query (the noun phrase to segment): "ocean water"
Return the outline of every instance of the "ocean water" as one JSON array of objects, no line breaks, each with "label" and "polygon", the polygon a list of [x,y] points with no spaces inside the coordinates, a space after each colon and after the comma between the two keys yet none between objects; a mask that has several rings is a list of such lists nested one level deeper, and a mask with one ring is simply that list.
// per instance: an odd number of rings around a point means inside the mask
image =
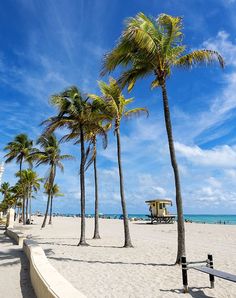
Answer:
[{"label": "ocean water", "polygon": [[[185,214],[183,219],[188,220],[197,223],[219,224],[225,224],[236,225],[236,215],[223,215],[197,214],[198,215],[192,214]],[[135,218],[148,219],[148,218],[147,214],[129,214],[128,217],[131,218]],[[110,218],[117,219],[121,218],[121,214],[102,214],[102,216],[108,217]],[[65,216],[77,216],[77,214],[62,214]],[[88,217],[92,217],[95,215],[91,214],[87,214],[86,216]]]},{"label": "ocean water", "polygon": [[[193,222],[200,223],[204,223],[217,224],[215,223],[222,224],[227,224],[236,225],[236,215],[209,215],[211,214],[203,215],[199,214],[195,215],[191,214],[185,214],[184,217],[185,220],[189,220]],[[129,214],[129,217],[137,217],[145,219],[149,218],[144,214]]]},{"label": "ocean water", "polygon": [[227,224],[236,225],[236,215],[199,215],[189,215],[185,214],[184,217],[185,219],[190,220],[194,222],[205,223],[209,223],[213,224],[214,223]]}]

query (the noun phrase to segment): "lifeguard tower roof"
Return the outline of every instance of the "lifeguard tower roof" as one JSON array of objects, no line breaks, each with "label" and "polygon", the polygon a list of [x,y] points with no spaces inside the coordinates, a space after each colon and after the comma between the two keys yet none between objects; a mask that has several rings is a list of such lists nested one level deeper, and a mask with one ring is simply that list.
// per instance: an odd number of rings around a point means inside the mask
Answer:
[{"label": "lifeguard tower roof", "polygon": [[162,203],[169,204],[172,206],[172,200],[168,199],[153,199],[155,200],[151,200],[145,201],[145,203],[149,204],[152,203],[156,203],[154,202],[158,203]]}]

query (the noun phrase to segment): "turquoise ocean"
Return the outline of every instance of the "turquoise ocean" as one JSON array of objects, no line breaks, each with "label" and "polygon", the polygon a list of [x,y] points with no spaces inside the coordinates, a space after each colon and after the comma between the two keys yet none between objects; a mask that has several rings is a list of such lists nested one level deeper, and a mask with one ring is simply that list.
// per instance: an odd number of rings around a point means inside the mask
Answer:
[{"label": "turquoise ocean", "polygon": [[[236,215],[224,215],[198,214],[185,214],[184,217],[185,220],[197,223],[219,224],[225,224],[236,225]],[[145,220],[149,219],[149,217],[145,214],[128,214],[129,218],[137,218]],[[103,213],[105,214],[100,214],[100,217],[104,217],[109,218],[118,219],[122,218],[121,214],[107,214]],[[71,216],[78,216],[78,214],[58,214],[56,215]],[[95,215],[91,214],[86,214],[86,217],[92,217]]]},{"label": "turquoise ocean", "polygon": [[[227,224],[236,225],[236,215],[219,215],[201,214],[197,215],[189,214],[185,214],[184,216],[185,220],[186,220],[198,223],[221,224]],[[137,218],[148,219],[148,218],[147,214],[128,214],[129,218]],[[119,218],[120,216],[120,214],[105,214],[103,215],[108,216],[111,218]]]}]

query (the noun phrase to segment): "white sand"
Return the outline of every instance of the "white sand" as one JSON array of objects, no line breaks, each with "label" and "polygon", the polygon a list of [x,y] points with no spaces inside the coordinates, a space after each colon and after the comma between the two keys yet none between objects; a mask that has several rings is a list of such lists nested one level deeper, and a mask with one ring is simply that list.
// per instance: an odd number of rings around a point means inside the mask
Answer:
[{"label": "white sand", "polygon": [[[209,289],[209,276],[193,270],[189,270],[189,278],[190,294],[181,294],[182,288],[181,271],[179,266],[170,266],[175,262],[176,252],[176,224],[170,225],[152,225],[134,222],[130,223],[132,240],[135,247],[129,249],[121,248],[123,244],[123,226],[121,220],[112,220],[100,219],[100,228],[101,240],[92,240],[93,230],[93,219],[87,219],[86,234],[90,247],[78,247],[80,228],[80,218],[54,218],[53,226],[48,226],[40,231],[40,224],[43,218],[34,218],[37,225],[31,226],[32,237],[41,244],[53,266],[77,288],[89,297],[195,297],[236,297],[236,284],[224,280],[216,279],[215,289]],[[236,226],[201,224],[187,223],[186,230],[187,256],[189,261],[205,260],[208,252],[213,254],[215,268],[236,274]]]}]

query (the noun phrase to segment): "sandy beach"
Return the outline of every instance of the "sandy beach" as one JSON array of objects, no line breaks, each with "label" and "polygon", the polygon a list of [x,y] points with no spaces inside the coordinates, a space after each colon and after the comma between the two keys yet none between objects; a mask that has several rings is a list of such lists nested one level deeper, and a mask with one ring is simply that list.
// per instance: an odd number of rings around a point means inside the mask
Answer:
[{"label": "sandy beach", "polygon": [[[216,279],[215,289],[210,289],[208,275],[200,273],[194,270],[188,270],[190,293],[186,295],[182,294],[182,288],[181,271],[179,266],[173,266],[176,255],[176,224],[164,225],[152,225],[141,222],[130,222],[130,228],[134,248],[122,248],[123,242],[123,227],[122,220],[100,219],[100,228],[101,240],[92,240],[93,230],[93,219],[86,219],[86,234],[89,247],[78,247],[80,228],[80,218],[63,218],[59,217],[53,218],[53,225],[41,230],[40,225],[42,218],[34,217],[34,223],[27,232],[41,245],[53,266],[78,289],[88,297],[218,297],[236,297],[236,284],[224,280]],[[205,260],[208,253],[212,253],[214,258],[214,265],[217,269],[236,274],[236,226],[187,223],[186,228],[186,240],[188,261],[196,261]]]}]

